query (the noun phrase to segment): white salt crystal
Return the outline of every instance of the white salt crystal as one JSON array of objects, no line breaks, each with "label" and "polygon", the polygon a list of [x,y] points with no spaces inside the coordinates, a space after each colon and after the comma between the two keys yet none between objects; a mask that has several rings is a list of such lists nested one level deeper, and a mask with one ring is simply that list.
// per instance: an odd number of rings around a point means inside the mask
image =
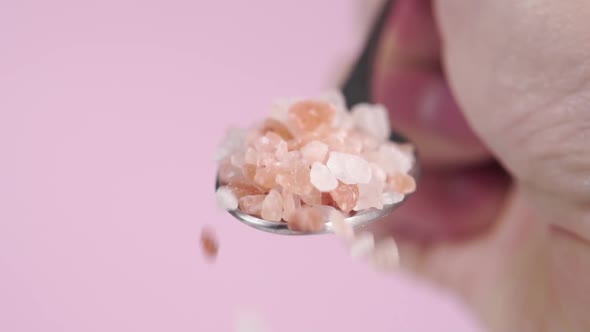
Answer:
[{"label": "white salt crystal", "polygon": [[382,198],[383,204],[387,205],[396,204],[404,200],[404,196],[403,194],[391,191],[387,191],[382,194]]},{"label": "white salt crystal", "polygon": [[225,135],[220,144],[215,154],[215,160],[219,161],[239,150],[244,146],[245,139],[247,135],[247,130],[239,128],[229,128],[225,133]]},{"label": "white salt crystal", "polygon": [[278,99],[273,102],[271,108],[270,114],[270,118],[272,118],[283,123],[286,123],[288,119],[288,114],[289,108],[298,100],[294,98],[284,98],[282,99]]},{"label": "white salt crystal", "polygon": [[346,106],[346,102],[345,97],[340,90],[336,89],[332,90],[330,90],[325,92],[320,95],[319,100],[326,102],[330,104],[338,111],[346,111],[347,107]]},{"label": "white salt crystal", "polygon": [[367,256],[371,254],[375,247],[375,241],[373,235],[370,233],[364,232],[357,236],[353,241],[350,247],[350,254],[352,258],[362,258]]},{"label": "white salt crystal", "polygon": [[327,166],[337,179],[346,184],[365,184],[370,182],[372,175],[371,168],[368,162],[362,158],[356,155],[338,152],[331,152],[328,159]]},{"label": "white salt crystal", "polygon": [[310,180],[312,185],[321,192],[328,192],[333,190],[337,188],[338,182],[328,167],[318,162],[312,164],[310,175]]},{"label": "white salt crystal", "polygon": [[350,242],[354,237],[354,230],[350,223],[345,220],[343,213],[335,209],[329,212],[328,221],[331,222],[332,228],[333,233],[343,239]]},{"label": "white salt crystal", "polygon": [[414,159],[412,155],[399,149],[394,143],[385,143],[380,146],[377,152],[379,160],[378,159],[378,164],[389,174],[393,172],[398,171],[405,173],[409,172],[412,168],[414,163]]},{"label": "white salt crystal", "polygon": [[391,133],[390,124],[387,109],[382,105],[376,104],[376,105],[365,103],[355,105],[352,109],[352,113],[357,128],[364,133],[372,136],[379,140],[384,141],[388,139]]},{"label": "white salt crystal", "polygon": [[301,148],[301,153],[303,157],[310,162],[324,162],[329,149],[328,145],[316,140],[315,140],[308,143]]},{"label": "white salt crystal", "polygon": [[358,184],[359,196],[356,204],[353,210],[358,211],[371,208],[382,209],[384,203],[382,194],[384,189],[386,185],[384,178],[377,168],[375,168],[377,175],[372,177],[371,181],[367,184]]},{"label": "white salt crystal", "polygon": [[353,210],[355,211],[359,211],[371,208],[382,209],[384,204],[382,194],[384,184],[382,185],[379,183],[374,182],[367,184],[358,184],[359,196],[357,202]]},{"label": "white salt crystal", "polygon": [[354,128],[356,124],[354,119],[351,113],[347,111],[344,111],[340,112],[336,112],[334,118],[333,126],[340,129],[346,130],[350,130]]},{"label": "white salt crystal", "polygon": [[238,208],[238,199],[235,195],[231,190],[231,189],[225,186],[222,186],[217,189],[216,194],[216,199],[218,207],[225,210],[230,211],[234,210]]},{"label": "white salt crystal", "polygon": [[370,163],[370,165],[372,173],[372,181],[386,182],[387,176],[386,172],[378,165],[375,163]]}]

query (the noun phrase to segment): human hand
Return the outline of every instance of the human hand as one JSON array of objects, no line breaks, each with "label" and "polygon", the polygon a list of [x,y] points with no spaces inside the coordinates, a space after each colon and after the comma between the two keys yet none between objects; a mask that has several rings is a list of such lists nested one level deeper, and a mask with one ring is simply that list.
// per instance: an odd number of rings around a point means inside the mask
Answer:
[{"label": "human hand", "polygon": [[371,226],[377,237],[394,236],[400,245],[401,263],[405,268],[455,291],[492,331],[590,331],[590,283],[590,142],[590,20],[590,3],[580,1],[438,0],[399,0],[395,4],[382,34],[373,71],[373,101],[385,104],[391,111],[392,127],[416,143],[424,162],[424,170],[417,193],[387,221]]}]

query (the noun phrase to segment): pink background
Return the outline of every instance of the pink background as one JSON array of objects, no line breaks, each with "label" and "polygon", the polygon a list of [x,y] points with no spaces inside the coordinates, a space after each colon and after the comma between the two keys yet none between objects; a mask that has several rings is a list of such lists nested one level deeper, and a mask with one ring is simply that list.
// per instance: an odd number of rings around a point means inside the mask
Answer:
[{"label": "pink background", "polygon": [[[23,331],[234,331],[238,315],[253,312],[268,324],[271,331],[291,332],[334,331],[475,331],[471,321],[451,298],[401,275],[383,276],[352,260],[333,237],[290,238],[265,234],[243,226],[215,208],[213,193],[214,164],[210,158],[226,126],[246,123],[265,114],[273,97],[312,94],[332,85],[340,63],[356,51],[360,41],[355,18],[357,3],[350,0],[160,1],[40,1],[0,1],[0,331],[12,332]],[[207,264],[199,250],[199,232],[204,225],[214,225],[222,242],[217,264]]]}]

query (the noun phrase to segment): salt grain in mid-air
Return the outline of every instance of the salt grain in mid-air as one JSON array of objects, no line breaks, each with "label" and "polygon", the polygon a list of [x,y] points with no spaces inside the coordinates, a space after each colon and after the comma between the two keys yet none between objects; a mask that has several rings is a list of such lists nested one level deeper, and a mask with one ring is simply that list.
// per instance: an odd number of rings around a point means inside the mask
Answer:
[{"label": "salt grain in mid-air", "polygon": [[235,332],[270,332],[269,324],[259,315],[251,313],[240,313],[237,318],[235,322]]},{"label": "salt grain in mid-air", "polygon": [[201,233],[201,238],[200,240],[201,244],[201,248],[205,257],[212,262],[216,258],[219,250],[219,244],[215,234],[212,229],[208,228],[204,228]]}]

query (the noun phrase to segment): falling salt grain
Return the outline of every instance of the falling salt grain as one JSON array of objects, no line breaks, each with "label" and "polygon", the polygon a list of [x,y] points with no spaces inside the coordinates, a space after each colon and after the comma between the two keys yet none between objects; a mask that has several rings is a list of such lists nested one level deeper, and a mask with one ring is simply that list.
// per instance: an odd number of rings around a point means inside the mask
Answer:
[{"label": "falling salt grain", "polygon": [[215,236],[211,229],[204,228],[201,233],[201,247],[206,258],[210,260],[214,260],[218,254],[219,246]]},{"label": "falling salt grain", "polygon": [[374,236],[370,233],[365,232],[355,237],[350,247],[350,256],[355,259],[366,257],[372,253],[375,247],[375,243]]},{"label": "falling salt grain", "polygon": [[238,208],[238,199],[231,189],[226,186],[222,186],[217,189],[216,194],[216,199],[218,207],[224,210],[230,211],[234,210]]},{"label": "falling salt grain", "polygon": [[241,313],[236,320],[235,332],[269,332],[268,324],[258,315],[251,314]]},{"label": "falling salt grain", "polygon": [[394,270],[399,267],[399,250],[397,244],[393,238],[385,238],[377,243],[376,247],[371,256],[371,262],[373,266],[377,269],[382,270]]},{"label": "falling salt grain", "polygon": [[343,214],[335,209],[329,212],[328,220],[332,225],[332,230],[334,234],[343,239],[347,241],[351,241],[354,237],[354,230],[350,223],[347,222]]}]

